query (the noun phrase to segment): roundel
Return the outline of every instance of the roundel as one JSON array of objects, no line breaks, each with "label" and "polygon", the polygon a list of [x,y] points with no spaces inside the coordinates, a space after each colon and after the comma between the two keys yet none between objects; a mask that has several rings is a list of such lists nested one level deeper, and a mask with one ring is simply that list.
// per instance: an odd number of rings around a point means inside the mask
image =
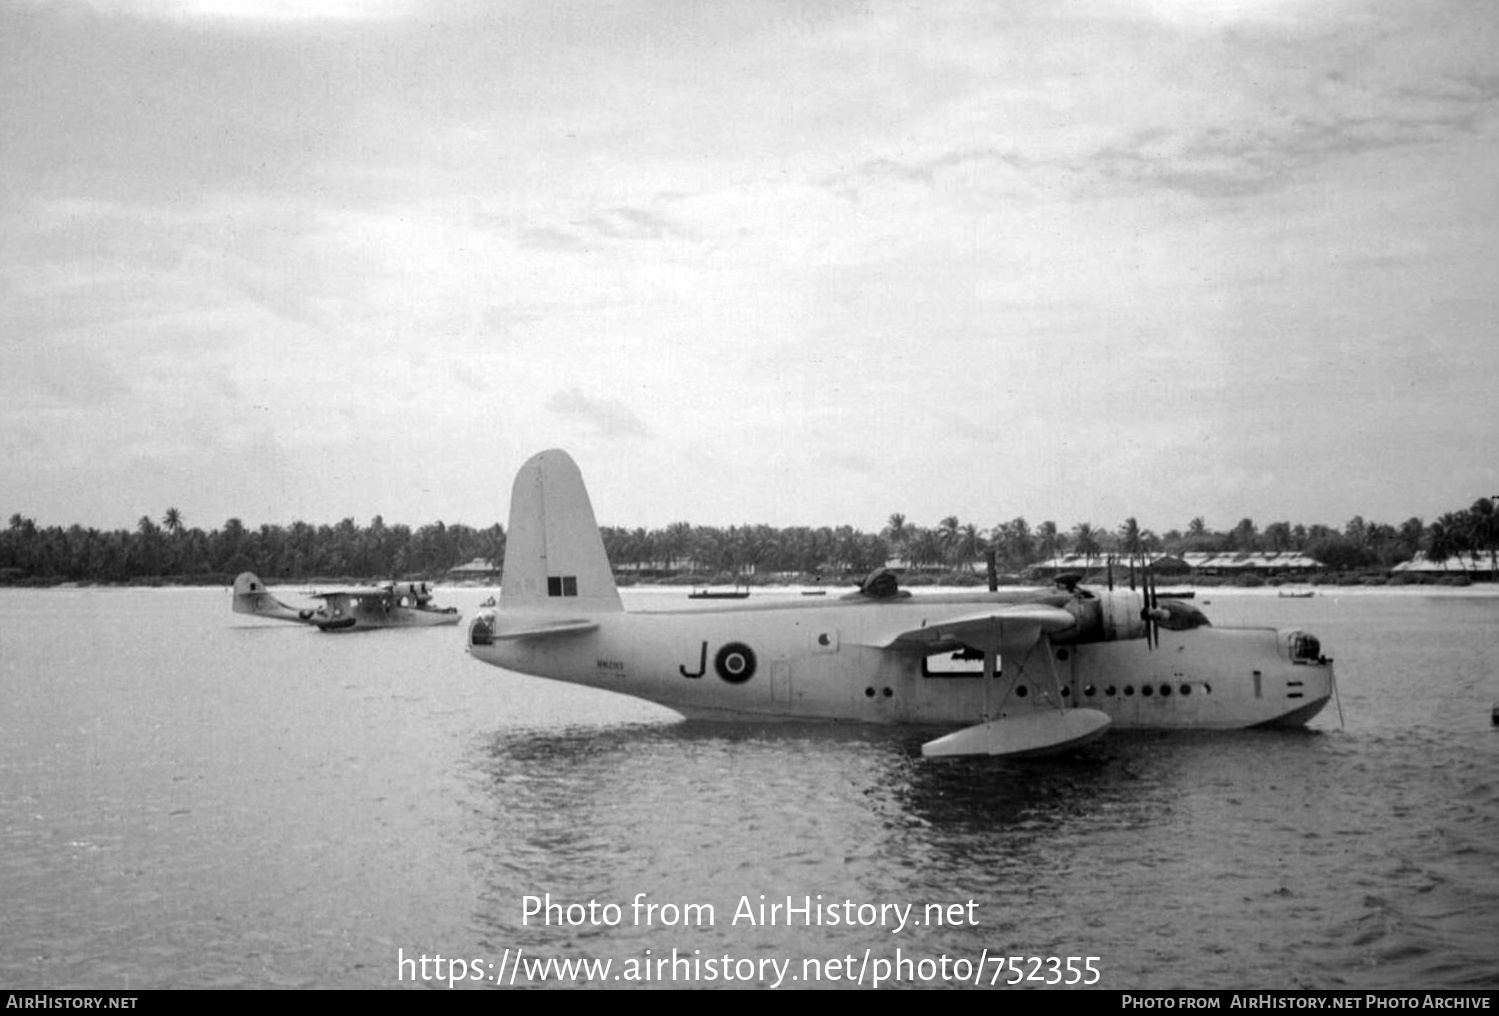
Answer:
[{"label": "roundel", "polygon": [[715,670],[724,681],[733,684],[739,684],[748,681],[754,674],[756,667],[756,658],[753,650],[745,644],[735,642],[723,646],[718,652],[715,658]]}]

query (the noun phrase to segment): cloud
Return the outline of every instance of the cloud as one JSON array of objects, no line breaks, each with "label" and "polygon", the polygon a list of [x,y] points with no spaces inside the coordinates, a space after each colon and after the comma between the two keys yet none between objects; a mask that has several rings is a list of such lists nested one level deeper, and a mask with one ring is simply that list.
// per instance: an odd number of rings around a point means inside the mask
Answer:
[{"label": "cloud", "polygon": [[[494,479],[456,451],[476,434],[496,461],[566,442],[668,519],[787,517],[876,524],[897,507],[915,517],[1136,514],[1147,524],[1259,512],[1247,496],[1268,475],[1324,504],[1393,452],[1442,464],[1460,486],[1465,450],[1496,438],[1463,381],[1495,376],[1492,334],[1499,7],[1438,2],[1436,14],[1388,0],[1096,1],[899,5],[414,2],[61,1],[0,11],[0,389],[0,438],[48,452],[0,467],[0,488],[36,491],[27,513],[68,520],[109,459],[127,453],[177,464],[141,490],[200,519],[245,510],[220,459],[182,441],[237,450],[261,430],[279,451],[276,502],[316,517],[427,512],[483,518],[494,506]],[[1426,512],[1407,492],[1330,514]],[[1364,450],[1378,414],[1425,422]],[[1284,460],[1325,471],[1327,482],[1287,484]],[[223,494],[213,507],[174,495],[197,473],[196,489]],[[1216,481],[1191,485],[1175,462]]]},{"label": "cloud", "polygon": [[570,388],[556,392],[548,402],[548,408],[558,415],[579,420],[589,425],[596,435],[610,438],[649,437],[650,431],[634,412],[619,400],[590,397],[577,388]]},{"label": "cloud", "polygon": [[176,20],[212,19],[247,23],[301,23],[325,21],[354,21],[394,19],[410,13],[416,5],[414,0],[85,0],[90,7],[107,14],[132,14],[146,17]]}]

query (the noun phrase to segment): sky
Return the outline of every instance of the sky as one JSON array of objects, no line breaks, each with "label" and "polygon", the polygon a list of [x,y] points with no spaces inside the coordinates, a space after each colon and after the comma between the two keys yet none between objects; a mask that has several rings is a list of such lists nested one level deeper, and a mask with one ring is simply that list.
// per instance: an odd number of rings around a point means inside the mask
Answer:
[{"label": "sky", "polygon": [[1499,490],[1499,5],[1487,0],[958,0],[943,2],[689,2],[685,0],[7,0],[0,21],[0,515],[114,530],[177,507],[188,526],[279,523],[505,523],[513,473],[533,452],[560,446],[578,460],[603,525],[848,525],[875,533],[896,513],[923,527],[953,515],[984,530],[1016,517],[1116,529],[1127,516],[1156,531],[1238,523],[1431,520]]}]

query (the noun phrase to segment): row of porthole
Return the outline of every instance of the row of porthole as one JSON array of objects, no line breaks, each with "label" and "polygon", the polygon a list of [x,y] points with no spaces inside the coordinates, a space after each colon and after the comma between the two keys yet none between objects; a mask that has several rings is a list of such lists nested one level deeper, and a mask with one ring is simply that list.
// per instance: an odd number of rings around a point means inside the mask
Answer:
[{"label": "row of porthole", "polygon": [[[1173,687],[1167,683],[1162,683],[1158,687],[1147,684],[1139,686],[1139,692],[1142,697],[1150,697],[1158,692],[1163,699],[1173,694]],[[1106,686],[1101,692],[1107,697],[1115,697],[1119,692],[1119,688],[1112,684]],[[1094,697],[1100,692],[1093,684],[1083,686],[1084,697]],[[1183,683],[1178,686],[1178,693],[1184,697],[1192,694],[1192,685]],[[1028,696],[1028,686],[1021,684],[1016,687],[1014,694],[1019,698]],[[1125,685],[1121,692],[1126,698],[1135,695],[1136,688],[1132,685]],[[1204,694],[1211,694],[1211,686],[1205,682],[1200,685]],[[1065,686],[1061,690],[1062,698],[1069,698],[1071,692],[1069,687]]]},{"label": "row of porthole", "polygon": [[[874,687],[866,687],[865,694],[867,698],[875,698],[878,693],[887,698],[893,697],[893,690],[889,687],[884,687],[880,693]],[[1146,684],[1139,687],[1139,692],[1142,697],[1150,697],[1156,693],[1158,687]],[[1158,686],[1159,695],[1163,698],[1169,697],[1173,692],[1172,685],[1163,683]],[[1192,685],[1183,682],[1177,690],[1183,698],[1192,694]],[[1027,686],[1023,684],[1017,686],[1014,693],[1017,698],[1026,698],[1029,692]],[[1098,694],[1098,690],[1093,684],[1083,686],[1083,694],[1090,698]],[[1119,692],[1115,685],[1107,685],[1102,692],[1106,697],[1115,697]],[[1126,697],[1134,696],[1136,690],[1133,685],[1125,685],[1121,693]],[[1070,688],[1064,686],[1061,690],[1062,698],[1070,698]],[[1201,687],[1204,694],[1211,694],[1211,685],[1204,682]]]},{"label": "row of porthole", "polygon": [[[1158,692],[1163,699],[1173,694],[1173,687],[1167,683],[1162,683],[1158,687],[1147,684],[1139,686],[1139,694],[1143,697],[1150,697]],[[1193,685],[1183,683],[1178,686],[1177,692],[1184,697],[1192,693]],[[1084,686],[1083,692],[1086,697],[1092,697],[1099,693],[1097,688],[1090,684]],[[1118,692],[1115,685],[1108,685],[1101,692],[1107,697],[1114,697]],[[1127,697],[1135,695],[1136,688],[1132,685],[1125,685],[1122,690],[1122,694]],[[1211,694],[1211,686],[1205,682],[1201,684],[1201,689],[1204,694]]]}]

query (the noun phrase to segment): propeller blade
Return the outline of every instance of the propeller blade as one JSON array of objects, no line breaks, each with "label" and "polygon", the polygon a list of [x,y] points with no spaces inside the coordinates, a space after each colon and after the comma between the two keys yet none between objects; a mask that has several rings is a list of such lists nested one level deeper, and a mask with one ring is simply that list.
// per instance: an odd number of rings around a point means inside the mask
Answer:
[{"label": "propeller blade", "polygon": [[[1153,650],[1156,646],[1158,634],[1158,619],[1153,594],[1152,580],[1149,567],[1142,554],[1141,563],[1141,583],[1140,587],[1142,608],[1140,614],[1144,627],[1144,633],[1148,648]],[[1131,589],[1134,589],[1133,575],[1134,559],[1132,554],[1131,561]]]},{"label": "propeller blade", "polygon": [[1149,596],[1152,619],[1149,626],[1150,648],[1153,649],[1159,647],[1159,623],[1155,617],[1155,613],[1159,607],[1159,600],[1154,575],[1147,572],[1149,584]]}]

